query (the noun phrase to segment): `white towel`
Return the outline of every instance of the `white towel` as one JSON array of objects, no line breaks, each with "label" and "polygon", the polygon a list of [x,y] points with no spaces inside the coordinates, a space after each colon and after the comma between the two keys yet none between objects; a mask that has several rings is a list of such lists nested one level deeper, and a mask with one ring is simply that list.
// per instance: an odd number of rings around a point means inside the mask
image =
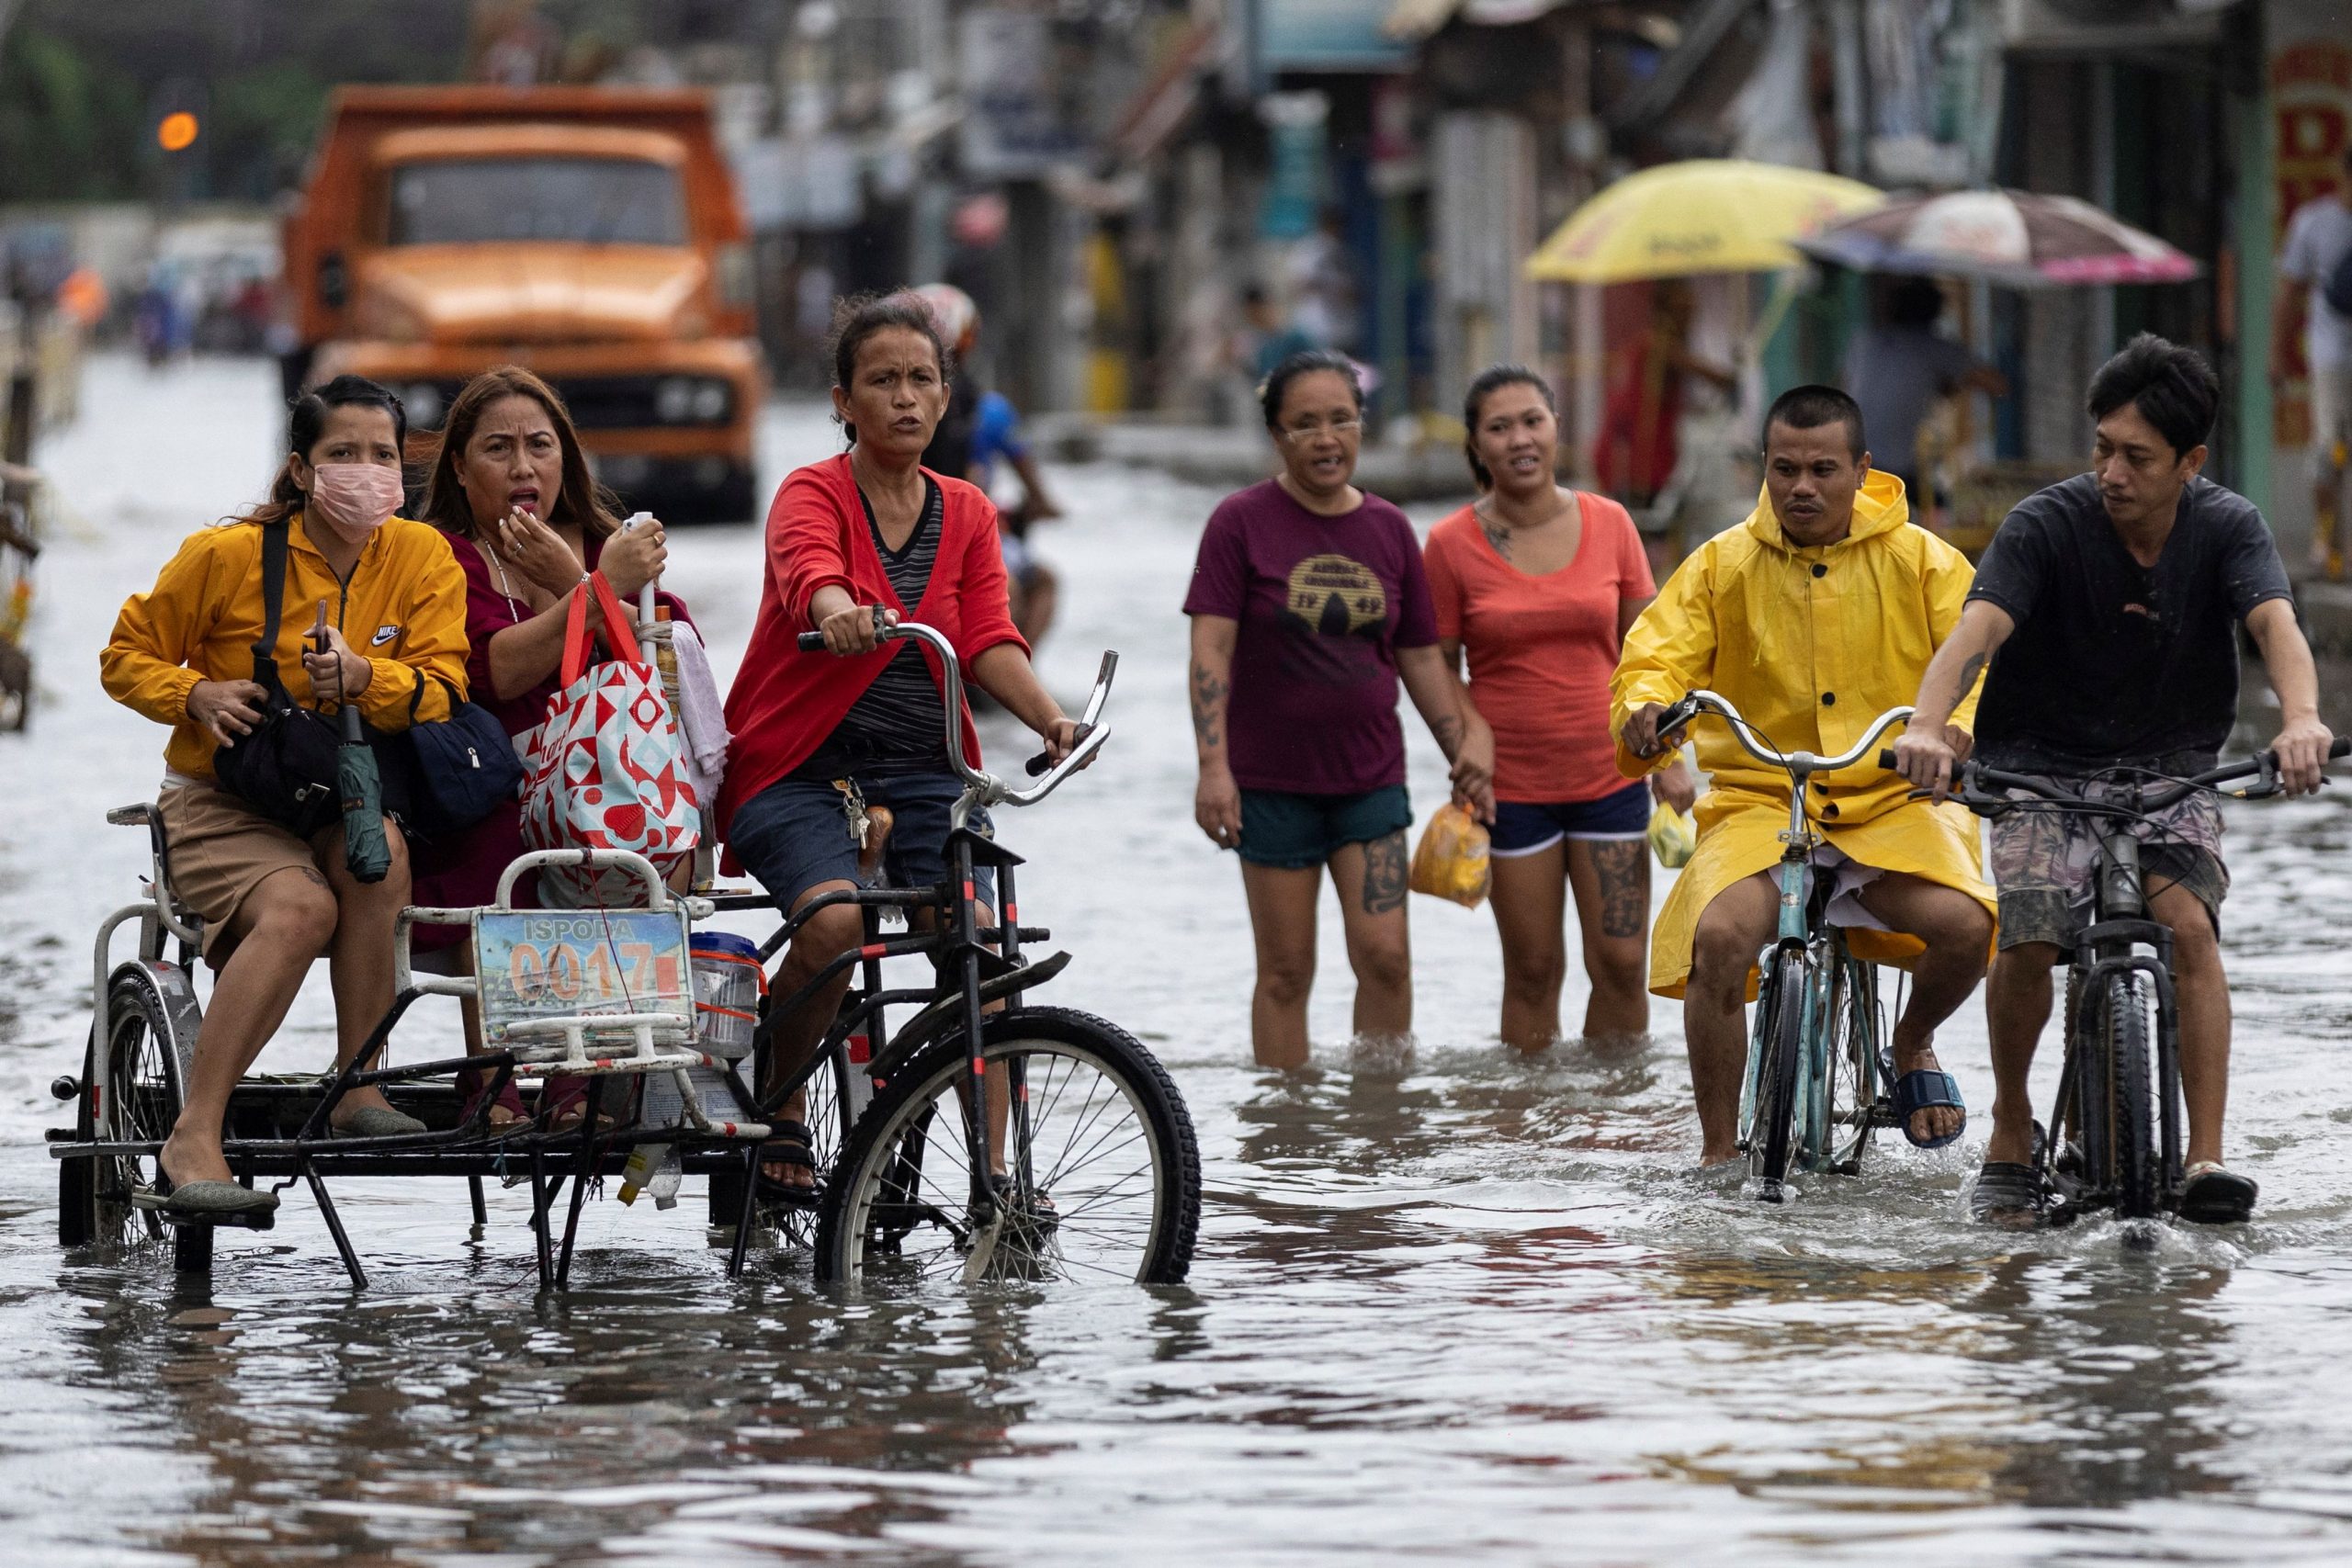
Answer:
[{"label": "white towel", "polygon": [[698,799],[707,806],[715,801],[723,778],[731,736],[725,723],[722,702],[705,649],[693,626],[683,622],[672,622],[672,642],[679,674],[679,717],[686,744],[686,758]]}]

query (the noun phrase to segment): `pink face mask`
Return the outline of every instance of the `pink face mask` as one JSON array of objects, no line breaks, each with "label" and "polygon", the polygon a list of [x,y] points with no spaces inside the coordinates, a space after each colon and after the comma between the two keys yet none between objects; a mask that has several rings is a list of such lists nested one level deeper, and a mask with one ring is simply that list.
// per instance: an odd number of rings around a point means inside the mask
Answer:
[{"label": "pink face mask", "polygon": [[405,497],[399,469],[372,464],[335,463],[316,466],[307,514],[325,523],[349,543],[363,544],[398,511]]}]

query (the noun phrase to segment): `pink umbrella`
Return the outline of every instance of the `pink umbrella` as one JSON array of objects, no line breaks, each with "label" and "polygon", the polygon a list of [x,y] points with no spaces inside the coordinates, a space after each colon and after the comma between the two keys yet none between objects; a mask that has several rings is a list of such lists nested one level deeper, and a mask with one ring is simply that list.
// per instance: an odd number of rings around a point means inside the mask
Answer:
[{"label": "pink umbrella", "polygon": [[2199,264],[2177,248],[2075,197],[1989,188],[1900,198],[1793,242],[1798,249],[1819,259],[1858,270],[1972,277],[2016,288],[2178,282],[2198,276]]}]

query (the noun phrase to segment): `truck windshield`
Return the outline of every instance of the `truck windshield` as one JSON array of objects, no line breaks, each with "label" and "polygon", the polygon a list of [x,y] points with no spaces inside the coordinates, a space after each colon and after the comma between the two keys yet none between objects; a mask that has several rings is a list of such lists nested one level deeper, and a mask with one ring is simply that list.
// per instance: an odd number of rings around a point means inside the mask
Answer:
[{"label": "truck windshield", "polygon": [[514,241],[542,241],[675,246],[685,243],[684,199],[677,170],[660,163],[605,157],[528,157],[420,162],[393,170],[389,242],[393,244],[459,244]]}]

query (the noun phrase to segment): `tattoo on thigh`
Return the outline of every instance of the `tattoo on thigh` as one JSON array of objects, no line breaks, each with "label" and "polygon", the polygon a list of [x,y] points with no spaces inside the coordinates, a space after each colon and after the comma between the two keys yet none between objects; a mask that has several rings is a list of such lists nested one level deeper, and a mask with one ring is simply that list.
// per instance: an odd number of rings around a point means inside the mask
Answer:
[{"label": "tattoo on thigh", "polygon": [[1590,844],[1600,897],[1601,934],[1614,939],[1642,935],[1648,910],[1647,846],[1643,840],[1600,840]]},{"label": "tattoo on thigh", "polygon": [[1361,897],[1363,910],[1368,914],[1385,914],[1400,908],[1405,902],[1408,880],[1406,836],[1401,830],[1364,844],[1365,858],[1364,875]]}]

